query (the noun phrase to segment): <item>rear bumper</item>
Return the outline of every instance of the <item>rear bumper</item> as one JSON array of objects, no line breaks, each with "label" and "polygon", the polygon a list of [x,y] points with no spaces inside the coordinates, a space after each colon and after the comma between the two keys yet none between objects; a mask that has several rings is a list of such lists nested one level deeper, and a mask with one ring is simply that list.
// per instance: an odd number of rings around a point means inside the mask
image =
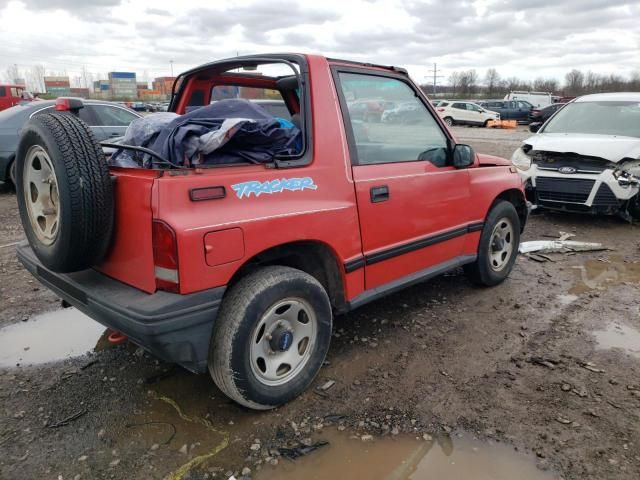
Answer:
[{"label": "rear bumper", "polygon": [[44,267],[37,258],[27,243],[21,243],[17,250],[19,260],[38,280],[70,304],[105,326],[124,333],[134,342],[166,361],[177,363],[191,371],[199,373],[206,371],[211,335],[225,288],[220,287],[186,295],[182,295],[159,291],[153,294],[148,294],[91,269],[68,274],[54,273]]}]

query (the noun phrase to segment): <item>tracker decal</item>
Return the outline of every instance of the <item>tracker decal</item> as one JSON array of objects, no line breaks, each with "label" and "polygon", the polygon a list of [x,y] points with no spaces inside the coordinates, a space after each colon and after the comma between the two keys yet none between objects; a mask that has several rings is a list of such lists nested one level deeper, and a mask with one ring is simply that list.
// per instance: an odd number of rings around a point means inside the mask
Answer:
[{"label": "tracker decal", "polygon": [[299,191],[307,189],[315,190],[318,188],[311,177],[303,177],[301,178],[277,179],[263,182],[255,181],[244,182],[232,185],[231,187],[239,198],[250,197],[253,193],[257,198],[262,194],[267,194],[280,193],[286,190],[291,191]]}]

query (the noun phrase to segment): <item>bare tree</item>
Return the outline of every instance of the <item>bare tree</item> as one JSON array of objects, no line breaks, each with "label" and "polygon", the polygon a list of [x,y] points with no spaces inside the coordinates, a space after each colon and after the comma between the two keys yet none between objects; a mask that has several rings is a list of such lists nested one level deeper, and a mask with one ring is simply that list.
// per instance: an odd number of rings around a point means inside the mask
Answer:
[{"label": "bare tree", "polygon": [[487,88],[487,92],[489,96],[492,96],[494,92],[500,87],[501,78],[499,74],[495,68],[491,68],[486,71],[484,82]]},{"label": "bare tree", "polygon": [[565,75],[565,88],[567,92],[571,95],[578,95],[583,92],[585,77],[584,73],[577,69],[573,69]]},{"label": "bare tree", "polygon": [[537,91],[547,92],[552,93],[556,92],[558,89],[558,80],[551,78],[544,78],[540,77],[535,79],[533,85],[533,89]]},{"label": "bare tree", "polygon": [[16,79],[20,78],[19,72],[18,68],[16,64],[12,64],[6,68],[5,73],[5,79],[8,83],[12,84],[16,82]]},{"label": "bare tree", "polygon": [[452,92],[452,95],[455,96],[458,90],[460,83],[460,76],[459,72],[455,71],[449,76],[449,84],[451,88]]},{"label": "bare tree", "polygon": [[30,69],[27,75],[29,83],[29,87],[32,91],[41,93],[45,91],[44,79],[45,73],[45,69],[43,65],[33,65]]},{"label": "bare tree", "polygon": [[477,72],[473,69],[460,72],[460,90],[463,95],[467,95],[475,93],[477,82],[478,81]]}]

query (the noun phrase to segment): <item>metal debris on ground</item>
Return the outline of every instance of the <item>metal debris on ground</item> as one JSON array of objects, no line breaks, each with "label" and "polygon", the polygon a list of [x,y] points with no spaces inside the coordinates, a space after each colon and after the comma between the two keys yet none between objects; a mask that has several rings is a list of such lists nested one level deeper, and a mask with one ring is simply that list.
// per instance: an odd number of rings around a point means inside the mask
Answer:
[{"label": "metal debris on ground", "polygon": [[88,410],[85,409],[75,413],[58,422],[51,424],[46,425],[47,428],[57,428],[68,425],[70,423],[80,418],[88,413]]},{"label": "metal debris on ground", "polygon": [[290,460],[294,460],[300,457],[307,455],[312,452],[324,446],[329,445],[329,441],[319,441],[310,445],[305,445],[301,442],[299,446],[291,448],[283,448],[285,447],[278,448],[278,451],[282,457],[286,458]]},{"label": "metal debris on ground", "polygon": [[530,254],[534,252],[539,254],[544,253],[568,253],[575,252],[598,251],[610,250],[610,248],[604,246],[600,243],[583,242],[568,240],[539,240],[535,241],[522,242],[519,246],[519,253],[524,254]]},{"label": "metal debris on ground", "polygon": [[335,385],[336,382],[334,380],[330,380],[326,382],[319,388],[323,391],[327,391],[328,390]]}]

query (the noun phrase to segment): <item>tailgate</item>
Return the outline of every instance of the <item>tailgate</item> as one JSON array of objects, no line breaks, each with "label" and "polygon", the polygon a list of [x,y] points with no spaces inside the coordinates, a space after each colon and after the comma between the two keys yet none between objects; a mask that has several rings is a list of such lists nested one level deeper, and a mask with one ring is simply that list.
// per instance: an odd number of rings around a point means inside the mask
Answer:
[{"label": "tailgate", "polygon": [[155,179],[162,175],[159,171],[139,169],[125,169],[113,168],[110,173],[117,178],[114,183],[114,201],[115,205],[114,226],[111,244],[107,255],[102,263],[94,268],[109,276],[124,283],[150,293],[156,291],[152,239],[152,190]]}]

